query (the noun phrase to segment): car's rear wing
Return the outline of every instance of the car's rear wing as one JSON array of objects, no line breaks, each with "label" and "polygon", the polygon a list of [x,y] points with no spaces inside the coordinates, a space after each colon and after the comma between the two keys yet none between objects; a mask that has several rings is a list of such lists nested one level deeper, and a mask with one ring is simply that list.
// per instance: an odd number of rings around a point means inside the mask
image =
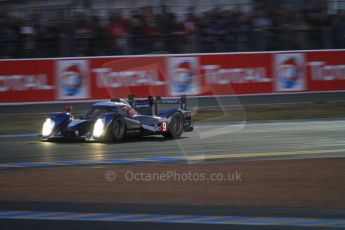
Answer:
[{"label": "car's rear wing", "polygon": [[159,112],[159,105],[167,105],[171,104],[172,105],[176,105],[178,104],[182,110],[186,110],[187,108],[187,102],[186,95],[183,95],[179,98],[163,98],[159,96],[154,97],[150,96],[146,99],[141,99],[137,100],[135,99],[133,94],[129,94],[131,95],[128,95],[128,102],[133,108],[141,110],[149,109],[152,115],[152,109],[154,109],[154,115],[157,115]]}]

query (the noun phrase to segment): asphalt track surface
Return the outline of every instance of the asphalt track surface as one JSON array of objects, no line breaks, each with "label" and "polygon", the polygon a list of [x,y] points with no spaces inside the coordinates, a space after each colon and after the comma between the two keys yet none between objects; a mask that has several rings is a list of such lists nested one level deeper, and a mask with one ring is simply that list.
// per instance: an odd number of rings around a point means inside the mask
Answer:
[{"label": "asphalt track surface", "polygon": [[119,143],[59,142],[40,142],[38,137],[34,134],[24,135],[0,135],[0,164],[14,163],[72,161],[95,161],[115,159],[134,159],[158,157],[180,157],[193,161],[214,160],[223,161],[246,160],[275,159],[288,159],[318,157],[345,157],[345,141],[344,137],[345,127],[345,121],[335,120],[333,121],[308,121],[284,122],[226,124],[227,123],[197,125],[195,131],[190,133],[184,133],[180,139],[176,140],[166,139],[161,136],[153,136],[130,139]]},{"label": "asphalt track surface", "polygon": [[[265,95],[236,96],[218,97],[191,97],[187,98],[187,104],[188,108],[208,108],[231,107],[253,106],[270,105],[284,105],[300,103],[300,104],[307,103],[341,102],[345,102],[345,92],[326,92],[324,93],[295,93],[287,94]],[[83,111],[90,107],[95,102],[86,102],[77,102],[79,103],[72,102],[52,103],[36,104],[9,105],[2,104],[0,107],[0,114],[4,115],[19,114],[45,113],[61,111],[66,105],[74,107],[77,112]]]},{"label": "asphalt track surface", "polygon": [[[185,159],[185,163],[193,163],[213,161],[225,162],[230,161],[256,160],[318,158],[339,157],[345,157],[345,121],[340,120],[326,121],[306,121],[255,123],[249,124],[241,123],[235,124],[217,123],[201,124],[197,126],[195,132],[185,134],[179,140],[169,140],[159,136],[138,138],[120,143],[56,142],[40,142],[36,135],[0,135],[0,164],[6,164],[36,162],[56,162],[60,161],[85,162],[97,162],[105,160],[134,159],[162,157],[163,158],[176,157]],[[121,205],[101,207],[95,204],[91,205],[63,204],[0,202],[1,210],[33,210],[77,212],[81,210],[89,212],[106,211],[113,212],[136,213],[149,212],[179,214],[187,213],[197,215],[243,215],[256,217],[261,216],[328,218],[345,218],[345,212],[339,211],[284,209],[267,209],[247,207],[224,207],[168,206],[159,206]],[[185,229],[308,229],[309,227],[228,225],[215,225],[176,223],[141,223],[78,221],[54,220],[11,220],[7,219],[0,222],[0,229],[22,229],[24,225],[26,229],[36,229],[40,228],[49,229],[139,229],[174,229],[178,228]]]}]

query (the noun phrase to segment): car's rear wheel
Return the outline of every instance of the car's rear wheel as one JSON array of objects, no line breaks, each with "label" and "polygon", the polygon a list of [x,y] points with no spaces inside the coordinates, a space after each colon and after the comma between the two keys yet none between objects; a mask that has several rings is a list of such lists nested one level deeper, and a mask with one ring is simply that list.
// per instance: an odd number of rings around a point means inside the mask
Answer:
[{"label": "car's rear wheel", "polygon": [[175,138],[173,139],[179,138],[182,134],[184,130],[184,120],[183,116],[181,112],[177,112],[173,114],[171,120],[169,124],[168,131],[165,133],[163,133],[163,136],[167,138]]},{"label": "car's rear wheel", "polygon": [[112,126],[112,139],[115,141],[119,141],[123,139],[124,139],[126,132],[126,128],[125,123],[122,118],[117,118],[113,121]]}]

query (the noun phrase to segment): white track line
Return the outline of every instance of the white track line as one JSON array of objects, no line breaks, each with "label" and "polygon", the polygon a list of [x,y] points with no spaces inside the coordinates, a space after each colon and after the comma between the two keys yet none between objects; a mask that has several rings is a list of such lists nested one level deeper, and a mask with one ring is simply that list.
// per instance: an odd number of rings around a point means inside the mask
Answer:
[{"label": "white track line", "polygon": [[34,137],[40,135],[37,133],[26,133],[24,134],[8,134],[0,135],[0,138],[6,138],[21,137]]}]

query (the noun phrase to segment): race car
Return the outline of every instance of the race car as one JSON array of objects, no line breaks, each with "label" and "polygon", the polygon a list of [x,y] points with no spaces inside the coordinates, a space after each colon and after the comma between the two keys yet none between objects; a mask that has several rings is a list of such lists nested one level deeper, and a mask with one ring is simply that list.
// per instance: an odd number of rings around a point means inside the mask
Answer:
[{"label": "race car", "polygon": [[[144,100],[136,100],[133,95],[129,95],[127,100],[117,98],[106,101],[96,103],[79,117],[75,119],[71,112],[71,107],[66,107],[66,112],[58,112],[49,114],[44,122],[40,137],[42,141],[50,141],[58,139],[83,140],[90,141],[120,141],[128,137],[135,136],[143,136],[160,134],[167,138],[171,138],[175,139],[180,137],[183,132],[188,132],[193,131],[191,112],[186,110],[186,96],[181,96],[181,98],[164,99],[158,96],[154,98],[151,96]],[[171,105],[173,104],[179,104],[180,108],[168,108],[162,109],[158,107],[161,105]]]}]

